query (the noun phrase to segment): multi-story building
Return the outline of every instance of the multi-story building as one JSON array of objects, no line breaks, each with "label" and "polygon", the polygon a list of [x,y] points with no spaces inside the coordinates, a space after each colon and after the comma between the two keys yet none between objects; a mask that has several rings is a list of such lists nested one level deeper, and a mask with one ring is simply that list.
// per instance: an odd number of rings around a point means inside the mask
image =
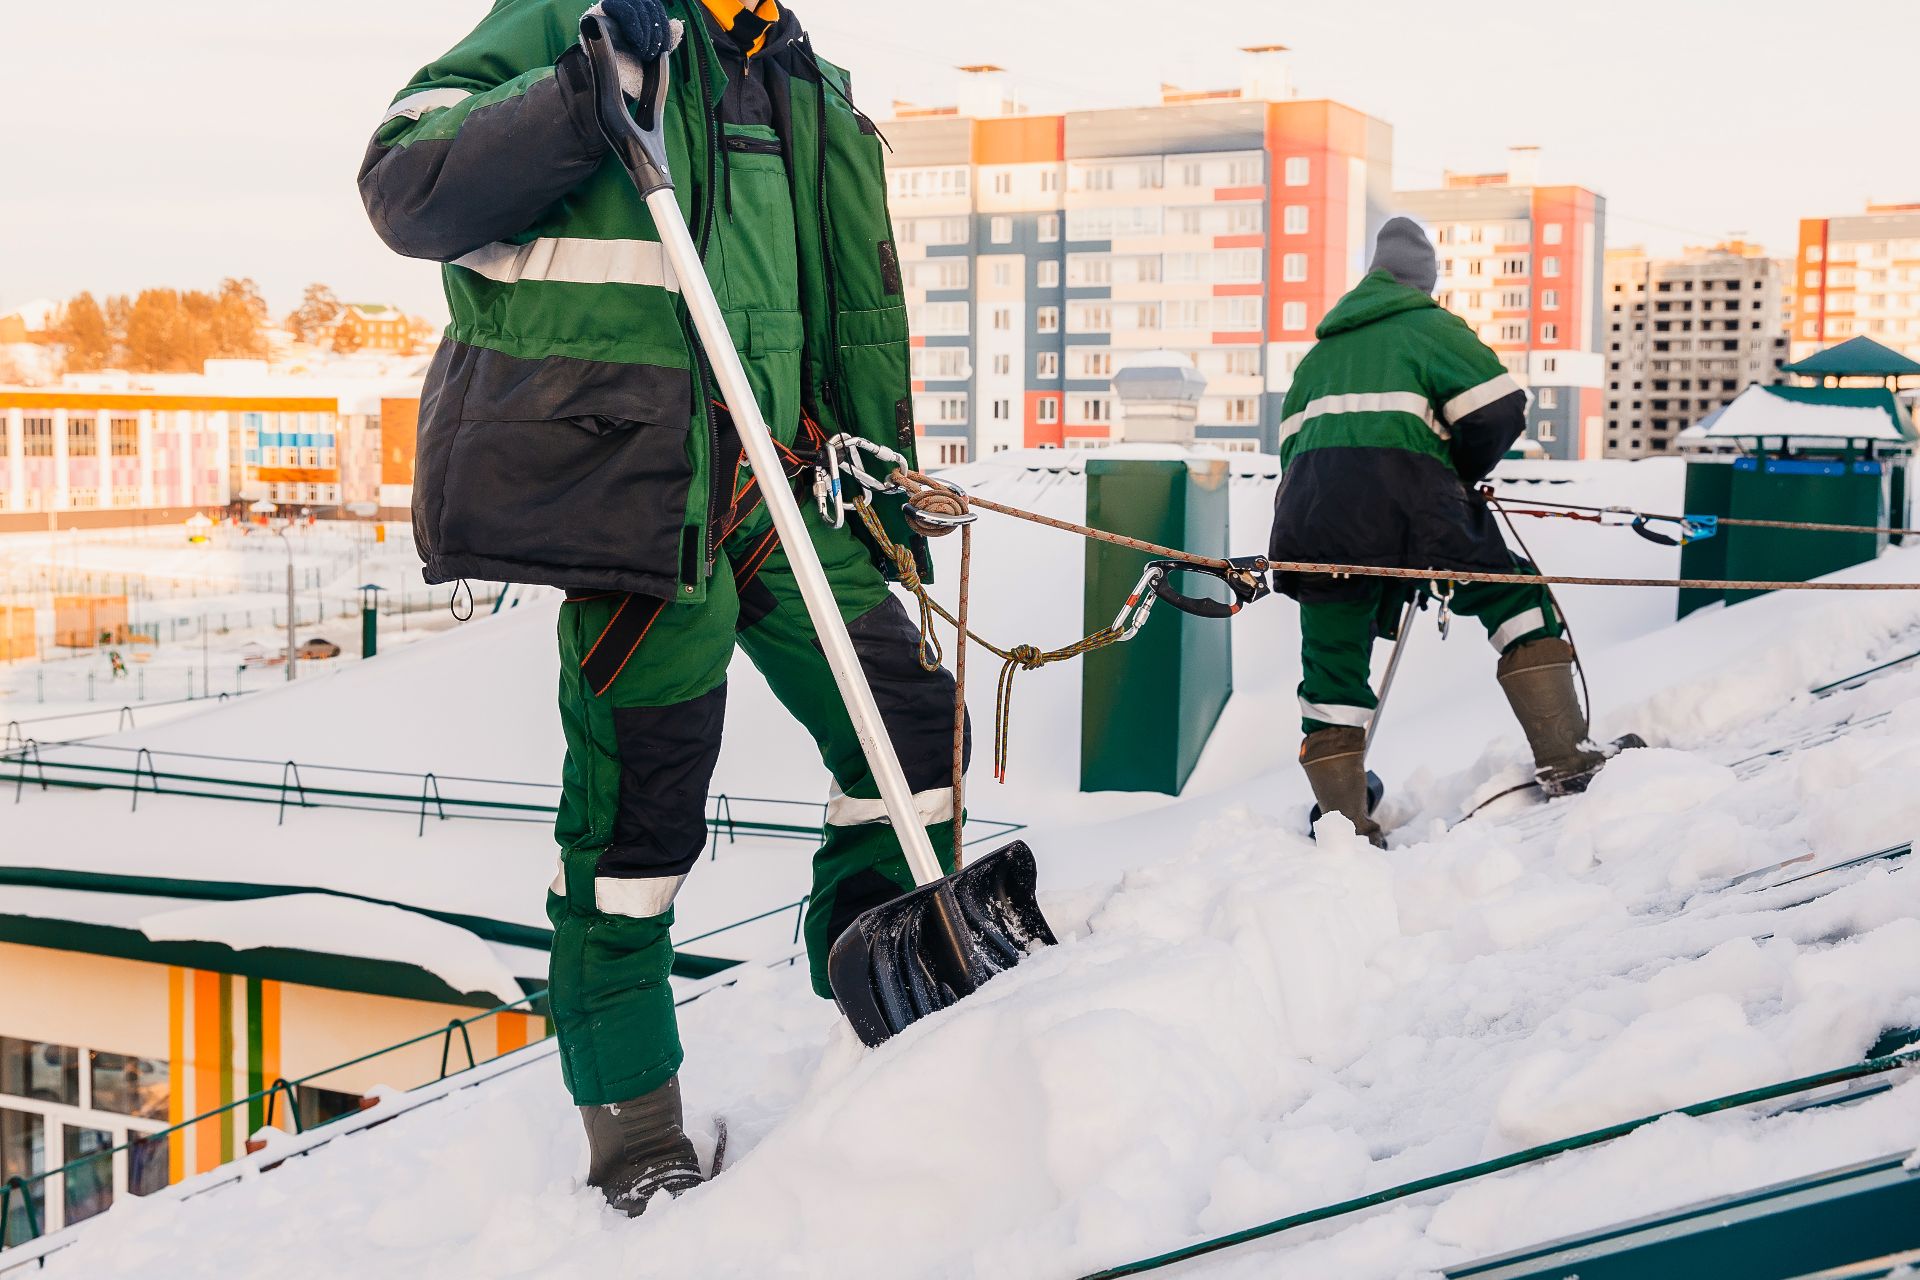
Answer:
[{"label": "multi-story building", "polygon": [[1528,432],[1551,458],[1599,457],[1604,424],[1601,289],[1604,265],[1605,200],[1593,191],[1577,186],[1540,184],[1537,148],[1513,148],[1507,172],[1484,174],[1445,174],[1441,189],[1395,192],[1393,211],[1418,218],[1430,228],[1441,260],[1439,302],[1467,320],[1532,394]]},{"label": "multi-story building", "polygon": [[434,329],[430,323],[384,304],[366,303],[350,303],[345,305],[333,332],[333,344],[338,350],[411,354],[432,346]]},{"label": "multi-story building", "polygon": [[1912,358],[1920,358],[1920,203],[1870,205],[1862,216],[1801,219],[1793,290],[1795,306],[1790,355],[1796,362],[1823,348],[1856,336],[1866,336]]},{"label": "multi-story building", "polygon": [[206,375],[75,375],[53,388],[0,388],[0,530],[47,528],[48,521],[101,525],[167,521],[240,501],[268,500],[295,506],[333,507],[354,501],[404,507],[411,477],[392,477],[380,444],[381,420],[390,413],[411,425],[419,394],[419,378],[353,380],[270,375],[260,361],[209,361]]},{"label": "multi-story building", "polygon": [[1704,249],[1689,249],[1681,259],[1651,259],[1641,247],[1610,250],[1606,256],[1606,457],[1636,458],[1673,451],[1677,434],[1734,398],[1749,385],[1778,383],[1787,352],[1786,278],[1780,264],[1744,242],[1731,242]]},{"label": "multi-story building", "polygon": [[1372,231],[1389,211],[1390,127],[1336,101],[1293,99],[1286,87],[1283,48],[1248,49],[1249,73],[1241,89],[1198,93],[1165,90],[1157,107],[1023,115],[1002,88],[997,67],[972,67],[960,105],[932,110],[901,107],[888,125],[890,197],[912,334],[916,418],[926,461],[933,466],[1014,447],[1101,445],[1112,439],[1117,408],[1109,379],[1136,354],[1166,348],[1189,356],[1208,380],[1197,436],[1233,450],[1274,449],[1282,396],[1320,318],[1363,273]]}]

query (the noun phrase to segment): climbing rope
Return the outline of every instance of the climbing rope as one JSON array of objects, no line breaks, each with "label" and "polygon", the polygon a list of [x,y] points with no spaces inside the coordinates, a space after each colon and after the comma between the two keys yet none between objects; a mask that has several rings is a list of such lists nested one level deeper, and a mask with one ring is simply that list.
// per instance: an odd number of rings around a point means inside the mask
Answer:
[{"label": "climbing rope", "polygon": [[[1383,566],[1205,556],[986,499],[908,467],[902,454],[849,435],[827,440],[813,461],[818,473],[814,488],[823,518],[838,526],[850,506],[894,569],[900,585],[916,598],[920,615],[919,663],[929,672],[940,670],[944,653],[933,624],[936,617],[954,627],[959,641],[956,682],[954,799],[957,841],[963,793],[965,732],[964,669],[966,644],[976,643],[1001,660],[994,721],[994,777],[1002,783],[1007,777],[1013,690],[1017,674],[1080,657],[1128,639],[1141,629],[1156,597],[1190,613],[1225,618],[1265,594],[1268,574],[1400,580],[1434,584],[1495,583],[1553,588],[1557,586],[1653,587],[1726,591],[1920,591],[1920,583],[1639,578]],[[1025,643],[1002,648],[973,631],[967,619],[971,572],[971,530],[976,508],[1155,557],[1112,623],[1056,650]],[[963,531],[957,615],[932,598],[911,550],[893,541],[872,505],[871,495],[882,491],[905,495],[907,524],[929,537]],[[1634,517],[1637,531],[1645,520],[1678,521],[1688,537],[1712,536],[1712,518],[1668,516],[1616,507],[1607,508],[1507,498],[1487,487],[1481,490],[1526,555],[1526,547],[1510,517],[1546,513],[1508,510],[1507,503],[1559,508],[1599,522],[1608,513]],[[1219,578],[1235,594],[1233,603],[1183,597],[1164,585],[1169,572],[1183,567]],[[1724,524],[1860,532],[1872,531],[1856,526],[1723,519]],[[877,476],[861,465],[863,452],[890,469]],[[845,498],[843,479],[856,481],[851,502]],[[1875,531],[1920,534],[1912,529]]]},{"label": "climbing rope", "polygon": [[[1404,580],[1500,583],[1547,586],[1562,585],[1627,587],[1658,587],[1729,591],[1920,591],[1920,582],[1854,582],[1639,578],[1414,568],[1277,560],[1257,557],[1244,561],[1202,556],[968,495],[967,502],[973,506],[1098,541],[1207,569],[1231,571],[1249,566],[1262,572],[1339,577],[1375,577]],[[889,477],[910,495],[924,488],[938,487],[940,482],[902,467]]]},{"label": "climbing rope", "polygon": [[[1554,502],[1538,499],[1497,494],[1501,502],[1545,509],[1537,511],[1514,511],[1516,515],[1550,518],[1553,511],[1570,513],[1561,518],[1577,519],[1604,524],[1607,515],[1634,517],[1638,519],[1682,524],[1703,522],[1710,526],[1760,528],[1815,532],[1833,532],[1920,537],[1920,529],[1835,523],[1784,521],[1723,516],[1679,515],[1650,512],[1624,506],[1606,506]],[[1481,493],[1491,498],[1496,496],[1491,486],[1482,486]]]}]

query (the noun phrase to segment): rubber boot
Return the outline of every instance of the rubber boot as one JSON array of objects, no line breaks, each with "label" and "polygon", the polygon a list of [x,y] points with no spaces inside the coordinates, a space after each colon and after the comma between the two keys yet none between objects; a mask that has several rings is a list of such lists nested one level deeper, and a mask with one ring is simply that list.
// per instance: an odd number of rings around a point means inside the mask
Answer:
[{"label": "rubber boot", "polygon": [[1350,820],[1358,832],[1378,848],[1386,848],[1386,842],[1381,827],[1368,815],[1367,782],[1364,760],[1366,732],[1361,728],[1333,727],[1312,732],[1303,740],[1300,751],[1300,761],[1323,815],[1339,812]]},{"label": "rubber boot", "polygon": [[1555,797],[1584,791],[1607,757],[1587,741],[1588,725],[1575,691],[1573,649],[1563,638],[1552,637],[1521,644],[1501,657],[1497,677],[1533,752],[1537,781],[1546,795]]},{"label": "rubber boot", "polygon": [[684,1130],[678,1082],[675,1076],[658,1088],[634,1100],[618,1104],[579,1107],[589,1140],[588,1185],[600,1188],[610,1205],[630,1217],[640,1216],[657,1193],[674,1197],[699,1185],[703,1180],[696,1153]]}]

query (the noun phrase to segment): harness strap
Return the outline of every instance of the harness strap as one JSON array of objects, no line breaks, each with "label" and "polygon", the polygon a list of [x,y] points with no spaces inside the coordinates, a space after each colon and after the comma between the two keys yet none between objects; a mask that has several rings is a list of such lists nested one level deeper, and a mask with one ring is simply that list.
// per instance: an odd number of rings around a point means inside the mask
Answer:
[{"label": "harness strap", "polygon": [[[595,697],[603,696],[611,687],[667,604],[665,599],[626,592],[612,616],[579,664],[583,675]],[[570,595],[569,599],[577,602],[583,598]]]}]

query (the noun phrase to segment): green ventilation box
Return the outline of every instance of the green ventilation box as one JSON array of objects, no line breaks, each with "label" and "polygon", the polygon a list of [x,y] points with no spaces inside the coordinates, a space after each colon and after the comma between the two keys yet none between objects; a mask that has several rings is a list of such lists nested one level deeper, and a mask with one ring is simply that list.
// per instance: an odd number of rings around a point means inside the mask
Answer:
[{"label": "green ventilation box", "polygon": [[[1855,533],[1722,526],[1715,536],[1688,544],[1681,555],[1683,577],[1740,580],[1808,581],[1875,558],[1887,547],[1887,536],[1870,531],[1888,522],[1889,512],[1905,505],[1903,461],[1835,458],[1779,458],[1742,457],[1728,463],[1690,462],[1687,469],[1686,514],[1761,520],[1859,525],[1869,532]],[[1729,605],[1763,593],[1748,591],[1681,590],[1679,617],[1723,598]]]},{"label": "green ventilation box", "polygon": [[[1164,604],[1157,605],[1145,627],[1132,640],[1090,653],[1082,662],[1081,790],[1086,791],[1145,791],[1180,794],[1232,692],[1231,623],[1190,616]],[[1230,467],[1224,458],[1153,459],[1095,458],[1086,463],[1087,521],[1092,526],[1209,556],[1228,555]],[[1088,541],[1085,564],[1085,626],[1089,633],[1111,624],[1151,557],[1129,549]],[[1173,583],[1184,595],[1228,599],[1226,590],[1217,580],[1182,574]]]}]

